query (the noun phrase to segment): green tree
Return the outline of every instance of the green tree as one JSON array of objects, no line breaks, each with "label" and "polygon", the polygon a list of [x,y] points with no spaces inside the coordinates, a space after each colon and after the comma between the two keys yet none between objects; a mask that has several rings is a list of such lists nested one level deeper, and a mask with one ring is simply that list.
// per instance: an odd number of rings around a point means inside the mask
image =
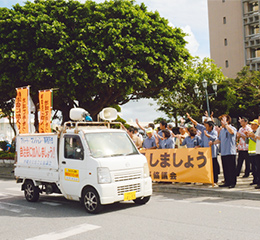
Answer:
[{"label": "green tree", "polygon": [[233,84],[234,83],[234,79],[226,79],[219,83],[218,88],[217,95],[214,99],[214,101],[211,101],[211,108],[214,113],[214,117],[217,117],[223,114],[230,114],[231,109],[232,109],[236,108],[237,104],[236,106],[237,102],[236,91]]},{"label": "green tree", "polygon": [[67,120],[69,110],[73,105],[73,100],[78,100],[81,106],[87,110],[94,116],[103,108],[115,104],[123,104],[132,99],[152,97],[158,95],[164,87],[171,89],[175,86],[182,83],[185,63],[189,58],[189,54],[185,47],[184,33],[178,28],[170,27],[168,21],[160,16],[158,12],[149,12],[144,4],[138,5],[132,1],[122,0],[108,1],[98,4],[92,1],[87,1],[83,4],[72,0],[38,0],[33,3],[27,1],[24,6],[16,5],[12,9],[0,8],[0,73],[0,101],[2,95],[6,94],[10,99],[15,97],[15,88],[30,85],[32,98],[37,107],[39,89],[60,88],[54,94],[54,109],[63,111],[63,120]]},{"label": "green tree", "polygon": [[155,124],[159,124],[161,121],[164,121],[168,123],[170,122],[170,119],[166,119],[161,117],[158,118],[153,121]]},{"label": "green tree", "polygon": [[[206,101],[204,92],[201,91],[197,97],[194,91],[194,87],[196,83],[202,91],[203,91],[202,83],[203,79],[207,80],[209,86],[211,86],[214,80],[218,84],[222,82],[225,78],[220,69],[214,63],[212,59],[204,58],[201,62],[197,56],[186,63],[185,81],[184,81],[178,86],[171,89],[166,89],[162,92],[157,100],[159,106],[159,110],[163,111],[170,119],[174,119],[177,126],[178,122],[178,116],[186,116],[186,112],[189,112],[194,119],[200,120],[206,109]],[[214,95],[213,97],[210,97],[211,101],[215,99]]]},{"label": "green tree", "polygon": [[220,89],[218,93],[218,97],[216,99],[213,104],[214,108],[217,114],[228,113],[233,118],[238,118],[244,116],[250,119],[257,118],[260,108],[260,71],[251,71],[248,67],[244,67],[237,75],[236,79],[228,79],[220,84]]}]

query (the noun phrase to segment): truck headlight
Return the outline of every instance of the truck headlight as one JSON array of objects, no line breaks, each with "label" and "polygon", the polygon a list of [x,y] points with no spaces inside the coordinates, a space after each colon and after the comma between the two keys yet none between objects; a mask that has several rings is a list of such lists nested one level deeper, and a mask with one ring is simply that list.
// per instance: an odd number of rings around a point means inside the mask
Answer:
[{"label": "truck headlight", "polygon": [[149,177],[150,173],[149,172],[149,167],[147,161],[144,165],[144,178],[145,178]]},{"label": "truck headlight", "polygon": [[97,170],[98,179],[98,183],[100,184],[111,183],[111,177],[109,169],[105,167],[99,167]]}]

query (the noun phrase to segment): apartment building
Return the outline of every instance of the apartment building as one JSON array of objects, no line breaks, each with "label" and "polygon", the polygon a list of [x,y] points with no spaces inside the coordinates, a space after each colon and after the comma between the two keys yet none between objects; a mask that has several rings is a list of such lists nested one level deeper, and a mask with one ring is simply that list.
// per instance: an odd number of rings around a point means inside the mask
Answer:
[{"label": "apartment building", "polygon": [[260,44],[259,21],[259,8],[260,0],[208,0],[209,33],[210,35],[210,50],[211,58],[214,60],[218,67],[221,67],[224,75],[231,78],[235,78],[237,73],[246,65],[250,67],[251,70],[260,70]]}]

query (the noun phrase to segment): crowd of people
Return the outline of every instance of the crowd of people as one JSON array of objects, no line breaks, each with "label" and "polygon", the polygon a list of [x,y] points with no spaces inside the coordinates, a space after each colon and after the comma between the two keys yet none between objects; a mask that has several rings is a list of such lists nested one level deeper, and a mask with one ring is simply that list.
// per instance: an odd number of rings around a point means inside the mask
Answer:
[{"label": "crowd of people", "polygon": [[219,116],[221,126],[217,126],[214,122],[213,114],[209,117],[206,111],[205,119],[203,123],[199,123],[191,117],[189,113],[187,113],[187,118],[190,122],[186,124],[182,121],[178,129],[179,133],[174,133],[172,124],[167,124],[166,120],[160,122],[160,125],[157,129],[153,123],[149,123],[148,126],[144,127],[140,125],[138,119],[135,120],[137,125],[145,134],[144,138],[138,131],[138,128],[133,127],[129,127],[128,134],[136,145],[138,149],[159,149],[186,148],[211,147],[214,183],[217,184],[220,171],[220,166],[217,158],[220,154],[224,178],[223,183],[218,185],[220,187],[234,188],[236,186],[237,178],[241,172],[242,166],[245,160],[245,170],[243,178],[248,178],[251,172],[253,176],[253,181],[249,185],[256,185],[255,188],[260,190],[260,115],[255,119],[251,121],[244,117],[239,118],[240,127],[237,130],[231,123],[231,117],[226,114]]}]

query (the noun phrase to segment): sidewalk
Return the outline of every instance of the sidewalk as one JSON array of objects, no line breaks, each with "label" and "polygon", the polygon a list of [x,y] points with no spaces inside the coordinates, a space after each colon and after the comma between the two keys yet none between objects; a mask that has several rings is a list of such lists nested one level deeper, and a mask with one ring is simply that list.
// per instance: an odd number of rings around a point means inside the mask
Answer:
[{"label": "sidewalk", "polygon": [[[260,189],[255,189],[255,185],[250,185],[253,180],[253,176],[251,175],[247,178],[242,178],[243,174],[242,172],[238,178],[237,176],[237,183],[236,187],[231,189],[227,188],[221,188],[217,186],[206,185],[199,183],[194,184],[176,183],[163,184],[161,183],[153,183],[153,191],[156,192],[169,193],[190,194],[198,196],[204,195],[202,196],[223,197],[241,199],[260,200]],[[219,185],[224,180],[222,172],[219,176]]]},{"label": "sidewalk", "polygon": [[[177,183],[161,184],[163,183],[153,183],[153,191],[160,193],[168,193],[189,194],[199,196],[204,195],[202,196],[223,197],[241,199],[260,200],[260,189],[253,188],[257,185],[249,185],[252,181],[252,174],[247,178],[237,177],[237,183],[236,187],[232,189],[224,188],[220,188],[217,186],[212,187],[212,185],[204,185],[200,183],[193,184]],[[0,160],[0,179],[14,179],[13,169],[13,165],[14,161],[12,160]],[[223,175],[222,172],[219,176],[219,185],[223,180]],[[242,172],[239,176],[243,176]]]},{"label": "sidewalk", "polygon": [[12,172],[14,168],[14,160],[0,160],[0,179],[15,179],[14,177],[14,173]]}]

